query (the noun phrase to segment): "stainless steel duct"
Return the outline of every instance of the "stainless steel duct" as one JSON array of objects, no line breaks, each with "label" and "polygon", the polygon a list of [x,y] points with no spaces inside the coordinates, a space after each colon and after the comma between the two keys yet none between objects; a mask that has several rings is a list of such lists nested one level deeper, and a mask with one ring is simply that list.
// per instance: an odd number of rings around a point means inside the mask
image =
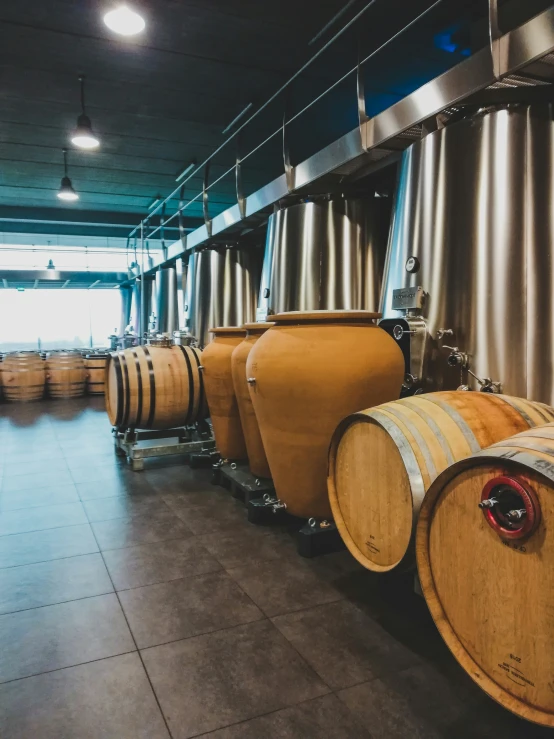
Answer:
[{"label": "stainless steel duct", "polygon": [[[428,135],[405,152],[401,167],[384,284],[382,309],[385,316],[400,318],[407,312],[394,308],[402,304],[408,309],[417,298],[415,288],[422,287],[426,294],[423,310],[407,310],[415,327],[420,313],[426,323],[426,344],[420,378],[423,390],[467,384],[476,389],[483,386],[470,374],[499,383],[504,392],[553,404],[554,390],[552,367],[554,356],[554,278],[552,256],[554,241],[554,127],[550,105],[483,112]],[[394,289],[413,288],[407,292],[394,295]]]},{"label": "stainless steel duct", "polygon": [[140,335],[141,326],[140,323],[141,308],[142,302],[142,284],[140,279],[135,279],[132,288],[131,306],[129,323],[136,335]]},{"label": "stainless steel duct", "polygon": [[156,273],[156,298],[157,332],[171,336],[179,327],[178,314],[177,289],[177,274],[175,266],[160,268]]},{"label": "stainless steel duct", "polygon": [[256,316],[256,304],[261,264],[261,254],[259,249],[213,248],[194,253],[189,257],[185,305],[188,330],[198,341],[201,348],[210,341],[209,329],[218,326],[234,326],[254,321]]},{"label": "stainless steel duct", "polygon": [[271,216],[269,221],[258,308],[258,318],[262,320],[273,313],[296,310],[339,309],[359,309],[378,310],[381,283],[386,247],[386,230],[382,227],[386,219],[386,209],[378,198],[364,199],[336,198],[301,203],[282,209]]},{"label": "stainless steel duct", "polygon": [[142,339],[149,329],[149,321],[152,308],[152,294],[153,280],[144,275],[140,280],[141,282],[141,299],[140,312],[139,335]]},{"label": "stainless steel duct", "polygon": [[130,287],[123,287],[119,290],[121,301],[121,310],[119,324],[119,328],[115,330],[118,336],[122,336],[131,319],[131,315],[133,291]]}]

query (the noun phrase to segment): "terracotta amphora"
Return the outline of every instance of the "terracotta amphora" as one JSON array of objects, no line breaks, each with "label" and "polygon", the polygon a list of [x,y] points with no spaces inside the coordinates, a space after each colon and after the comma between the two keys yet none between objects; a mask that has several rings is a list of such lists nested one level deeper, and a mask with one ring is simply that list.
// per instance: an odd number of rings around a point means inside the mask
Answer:
[{"label": "terracotta amphora", "polygon": [[242,342],[246,335],[245,329],[240,327],[223,327],[210,329],[214,337],[202,352],[202,361],[204,385],[217,448],[224,459],[237,460],[247,460],[246,446],[233,381],[231,359],[234,349]]},{"label": "terracotta amphora", "polygon": [[269,478],[271,475],[258,424],[249,391],[246,369],[247,358],[258,339],[275,324],[269,322],[245,323],[246,337],[234,350],[232,354],[232,370],[235,393],[237,398],[242,427],[245,439],[250,471],[258,477]]},{"label": "terracotta amphora", "polygon": [[291,514],[301,517],[330,518],[331,513],[326,484],[328,449],[333,432],[340,421],[349,414],[399,397],[404,374],[404,358],[395,341],[373,321],[381,314],[364,311],[314,311],[282,313],[271,317],[275,325],[259,338],[247,359],[247,374],[251,381],[249,387],[277,495]]}]

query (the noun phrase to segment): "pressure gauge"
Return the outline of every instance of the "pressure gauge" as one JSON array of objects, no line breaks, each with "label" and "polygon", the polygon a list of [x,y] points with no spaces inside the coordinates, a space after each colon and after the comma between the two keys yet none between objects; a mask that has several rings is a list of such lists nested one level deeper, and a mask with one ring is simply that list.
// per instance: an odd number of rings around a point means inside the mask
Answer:
[{"label": "pressure gauge", "polygon": [[417,273],[420,269],[420,262],[417,257],[412,256],[407,259],[405,266],[406,271],[411,274]]}]

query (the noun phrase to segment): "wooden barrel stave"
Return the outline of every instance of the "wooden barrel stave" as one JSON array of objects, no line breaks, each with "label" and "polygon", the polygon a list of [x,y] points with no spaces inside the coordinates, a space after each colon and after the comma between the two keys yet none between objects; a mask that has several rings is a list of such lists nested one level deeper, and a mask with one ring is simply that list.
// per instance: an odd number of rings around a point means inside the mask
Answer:
[{"label": "wooden barrel stave", "polygon": [[426,490],[446,467],[458,460],[465,458],[491,444],[535,425],[554,420],[554,410],[543,404],[508,396],[448,391],[401,399],[349,416],[338,427],[331,444],[329,464],[328,490],[333,515],[342,537],[352,554],[368,569],[384,573],[399,566],[413,566],[415,525]]},{"label": "wooden barrel stave", "polygon": [[112,353],[109,358],[106,373],[106,407],[112,425],[119,428],[163,429],[191,424],[206,417],[207,412],[203,382],[200,370],[201,354],[196,348],[181,346],[139,346]]},{"label": "wooden barrel stave", "polygon": [[[554,728],[554,692],[552,686],[554,659],[551,636],[554,630],[554,536],[551,522],[554,515],[554,427],[553,423],[513,436],[451,466],[438,477],[430,488],[421,509],[417,530],[416,552],[418,570],[423,593],[437,627],[454,656],[474,681],[494,699],[521,717]],[[486,487],[499,478],[513,480],[531,492],[537,508],[535,528],[517,538],[507,538],[500,529],[489,525],[479,505]]]}]

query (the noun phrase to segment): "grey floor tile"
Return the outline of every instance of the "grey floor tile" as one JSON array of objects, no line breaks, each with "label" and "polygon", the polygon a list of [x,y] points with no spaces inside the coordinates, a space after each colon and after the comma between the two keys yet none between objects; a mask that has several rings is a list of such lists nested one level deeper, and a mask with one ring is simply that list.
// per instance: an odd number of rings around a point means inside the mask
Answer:
[{"label": "grey floor tile", "polygon": [[3,493],[11,493],[33,489],[69,485],[74,482],[68,469],[53,472],[35,473],[8,477],[4,475],[2,486],[0,490]]},{"label": "grey floor tile", "polygon": [[178,518],[170,510],[167,514],[143,515],[128,519],[116,519],[98,522],[91,524],[101,550],[121,548],[135,545],[188,537],[192,536],[191,530]]},{"label": "grey floor tile", "polygon": [[25,508],[39,507],[67,503],[81,502],[74,484],[65,484],[48,487],[41,487],[9,493],[5,492],[0,492],[0,511],[17,510]]},{"label": "grey floor tile", "polygon": [[60,462],[65,464],[65,459],[62,448],[58,446],[50,447],[40,444],[34,445],[32,449],[27,449],[9,450],[4,447],[0,452],[0,459],[3,459],[5,464],[25,466],[27,464],[36,464],[42,461],[53,461]]},{"label": "grey floor tile", "polygon": [[8,511],[3,511],[0,516],[0,537],[8,535],[81,524],[89,523],[81,502],[77,502]]},{"label": "grey floor tile", "polygon": [[0,616],[0,683],[86,662],[130,652],[136,649],[117,598],[114,593]]},{"label": "grey floor tile", "polygon": [[120,592],[119,597],[139,649],[262,619],[263,615],[259,610],[227,574],[218,572]]},{"label": "grey floor tile", "polygon": [[104,550],[103,557],[116,589],[121,590],[159,583],[214,571],[221,569],[220,563],[210,555],[206,549],[194,538],[178,539],[112,550]]},{"label": "grey floor tile", "polygon": [[340,601],[272,618],[275,625],[330,687],[335,690],[355,685],[387,673],[399,671],[421,662],[417,656],[387,633],[385,629],[348,601]]},{"label": "grey floor tile", "polygon": [[49,474],[61,471],[67,472],[68,468],[66,461],[61,456],[52,458],[46,457],[42,459],[37,459],[31,454],[20,460],[12,461],[9,457],[4,466],[4,471],[5,477],[17,477],[22,475],[41,474],[45,473]]},{"label": "grey floor tile", "polygon": [[220,561],[223,566],[227,568],[246,566],[253,566],[263,561],[288,557],[298,557],[295,544],[293,538],[285,533],[272,531],[252,525],[246,535],[242,530],[238,532],[226,531],[199,536],[199,539],[209,552]]},{"label": "grey floor tile", "polygon": [[184,739],[308,700],[327,693],[328,689],[275,628],[266,620],[145,650],[142,654],[148,672],[174,738]]},{"label": "grey floor tile", "polygon": [[126,475],[132,473],[123,471],[121,467],[112,465],[101,465],[89,464],[80,466],[82,465],[73,468],[69,471],[72,478],[75,483],[86,482],[96,482],[97,484],[110,483],[116,483],[121,480],[125,480]]},{"label": "grey floor tile", "polygon": [[136,473],[133,478],[103,480],[101,483],[97,481],[79,482],[75,484],[80,498],[83,501],[126,495],[135,495],[145,493],[150,495],[154,493],[154,490],[140,473]]},{"label": "grey floor tile", "polygon": [[229,569],[229,573],[267,616],[274,616],[329,602],[337,601],[342,597],[339,591],[314,569],[311,563],[299,557],[295,560],[291,559],[261,562],[255,567],[245,566]]},{"label": "grey floor tile", "polygon": [[528,724],[496,704],[478,688],[453,660],[447,672],[440,671],[432,664],[423,664],[338,692],[339,697],[367,728],[375,739],[445,739],[495,739],[500,736],[512,739],[536,739],[549,736],[548,730]]},{"label": "grey floor tile", "polygon": [[36,563],[97,552],[99,551],[94,535],[89,524],[79,525],[0,537],[0,568]]},{"label": "grey floor tile", "polygon": [[372,739],[444,739],[442,732],[431,724],[418,712],[417,707],[413,707],[401,693],[389,688],[385,682],[376,680],[343,690],[338,695],[343,701],[371,733]]},{"label": "grey floor tile", "polygon": [[170,739],[138,654],[128,654],[49,673],[0,686],[0,736],[4,739]]},{"label": "grey floor tile", "polygon": [[113,592],[113,587],[100,554],[92,554],[4,569],[0,569],[0,613],[8,613]]},{"label": "grey floor tile", "polygon": [[243,504],[233,498],[229,494],[216,489],[206,492],[195,492],[191,494],[163,495],[164,499],[168,505],[185,523],[197,535],[203,534],[218,533],[224,531],[250,531],[251,527],[247,520],[246,511]]},{"label": "grey floor tile", "polygon": [[171,516],[171,511],[159,495],[154,493],[151,495],[129,495],[106,498],[100,498],[83,502],[84,507],[88,518],[90,522],[95,522],[123,518],[130,518],[141,515],[147,515],[163,513]]},{"label": "grey floor tile", "polygon": [[370,733],[360,725],[348,708],[335,695],[326,695],[306,702],[294,707],[284,709],[203,735],[203,739],[323,739],[372,739]]}]

